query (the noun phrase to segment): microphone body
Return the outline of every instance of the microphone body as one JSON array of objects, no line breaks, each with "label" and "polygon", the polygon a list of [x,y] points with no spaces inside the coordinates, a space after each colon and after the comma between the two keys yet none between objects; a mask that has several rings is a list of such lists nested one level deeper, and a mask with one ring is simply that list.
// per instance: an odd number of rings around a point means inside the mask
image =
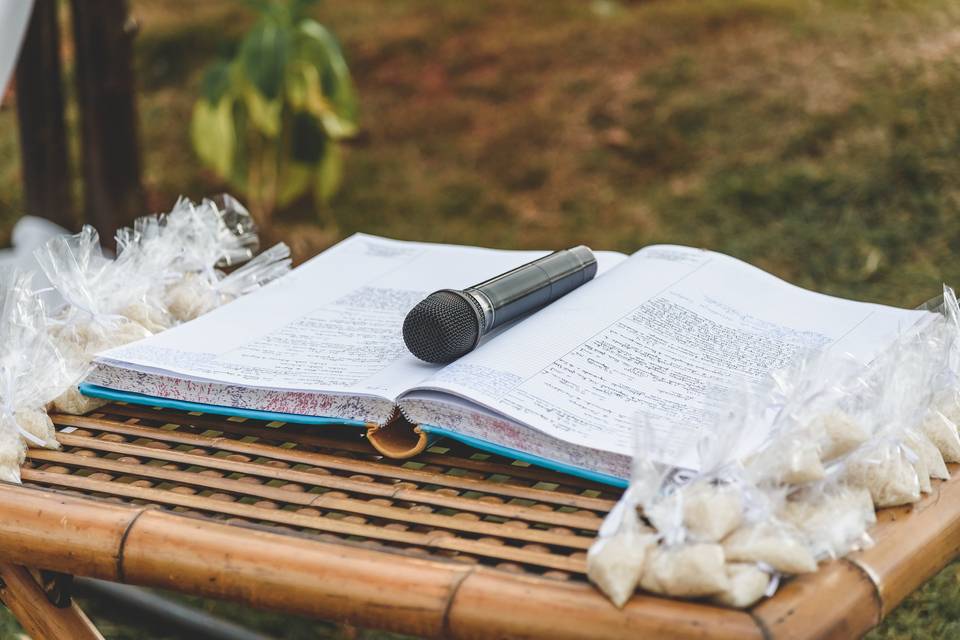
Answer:
[{"label": "microphone body", "polygon": [[482,336],[497,327],[527,313],[540,309],[592,279],[597,271],[596,259],[590,249],[581,245],[571,249],[561,250],[463,290],[444,289],[431,294],[408,313],[404,321],[403,336],[408,349],[419,359],[433,363],[449,363],[474,349]]}]

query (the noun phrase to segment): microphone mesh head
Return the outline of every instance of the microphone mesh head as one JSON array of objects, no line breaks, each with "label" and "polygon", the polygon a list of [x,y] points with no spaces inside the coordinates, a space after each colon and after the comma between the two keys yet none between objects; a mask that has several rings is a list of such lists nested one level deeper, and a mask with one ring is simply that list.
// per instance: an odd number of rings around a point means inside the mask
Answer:
[{"label": "microphone mesh head", "polygon": [[403,326],[403,335],[405,343],[410,352],[418,358],[431,363],[449,363],[467,353],[477,344],[480,336],[481,311],[467,294],[446,290],[442,290],[433,293],[418,304],[407,314]]}]

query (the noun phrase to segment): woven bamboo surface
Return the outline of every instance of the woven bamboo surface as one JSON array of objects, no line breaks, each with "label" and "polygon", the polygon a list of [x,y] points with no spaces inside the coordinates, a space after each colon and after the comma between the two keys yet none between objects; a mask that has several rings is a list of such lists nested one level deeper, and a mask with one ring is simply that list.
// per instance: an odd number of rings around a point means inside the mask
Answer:
[{"label": "woven bamboo surface", "polygon": [[112,404],[89,416],[55,416],[63,451],[32,450],[22,472],[25,487],[0,486],[0,559],[42,568],[241,601],[257,606],[431,637],[587,637],[778,638],[857,637],[960,551],[960,479],[937,484],[935,493],[914,507],[883,511],[875,535],[877,546],[852,558],[824,565],[817,574],[786,582],[775,597],[746,612],[637,594],[622,611],[614,608],[588,585],[584,577],[586,552],[603,517],[619,496],[610,487],[534,467],[445,440],[411,461],[388,460],[376,454],[359,429],[291,425]]}]

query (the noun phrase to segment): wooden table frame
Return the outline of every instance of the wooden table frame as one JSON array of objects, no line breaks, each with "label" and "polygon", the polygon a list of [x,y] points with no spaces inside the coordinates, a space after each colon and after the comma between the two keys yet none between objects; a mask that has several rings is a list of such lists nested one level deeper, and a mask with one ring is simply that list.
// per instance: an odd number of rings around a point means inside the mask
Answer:
[{"label": "wooden table frame", "polygon": [[72,640],[104,640],[103,637],[75,602],[69,599],[61,606],[52,602],[47,592],[42,587],[38,573],[20,565],[8,564],[0,564],[0,599],[12,612],[26,632],[35,640],[68,638]]},{"label": "wooden table frame", "polygon": [[560,638],[850,638],[865,632],[960,551],[960,478],[934,484],[934,492],[916,506],[883,510],[874,531],[874,548],[822,566],[816,574],[787,581],[775,596],[746,612],[638,594],[619,611],[583,580],[584,552],[601,517],[616,496],[607,488],[453,445],[428,450],[414,465],[380,459],[350,433],[297,428],[113,405],[94,417],[56,417],[57,424],[79,429],[62,435],[63,452],[33,451],[23,472],[25,486],[0,486],[0,572],[4,585],[0,595],[35,638],[99,638],[76,606],[56,610],[25,566],[236,601],[257,607],[431,638],[525,637]]}]

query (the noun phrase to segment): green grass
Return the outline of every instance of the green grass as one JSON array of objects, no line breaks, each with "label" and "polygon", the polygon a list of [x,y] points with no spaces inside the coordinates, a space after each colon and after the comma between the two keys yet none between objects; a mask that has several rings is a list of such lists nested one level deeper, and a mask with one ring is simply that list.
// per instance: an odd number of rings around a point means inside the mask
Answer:
[{"label": "green grass", "polygon": [[[394,237],[522,248],[576,245],[632,251],[656,241],[704,246],[738,256],[802,286],[859,299],[911,306],[937,294],[941,281],[960,282],[960,179],[960,6],[951,1],[861,0],[593,0],[480,0],[468,3],[433,0],[358,0],[319,4],[318,15],[342,40],[362,98],[363,137],[347,147],[345,186],[325,212],[301,203],[273,219],[265,233],[291,243],[298,258],[307,257],[347,234],[360,230]],[[197,197],[223,188],[193,157],[186,127],[205,64],[237,44],[251,18],[238,1],[132,1],[141,28],[135,44],[145,179],[151,209],[167,209],[180,192]],[[871,638],[958,637],[957,565],[953,564],[903,604]],[[21,207],[13,109],[0,110],[0,241]]]},{"label": "green grass", "polygon": [[920,589],[907,598],[881,625],[866,636],[867,640],[942,640],[950,638],[960,638],[960,564],[954,562],[929,581]]}]

